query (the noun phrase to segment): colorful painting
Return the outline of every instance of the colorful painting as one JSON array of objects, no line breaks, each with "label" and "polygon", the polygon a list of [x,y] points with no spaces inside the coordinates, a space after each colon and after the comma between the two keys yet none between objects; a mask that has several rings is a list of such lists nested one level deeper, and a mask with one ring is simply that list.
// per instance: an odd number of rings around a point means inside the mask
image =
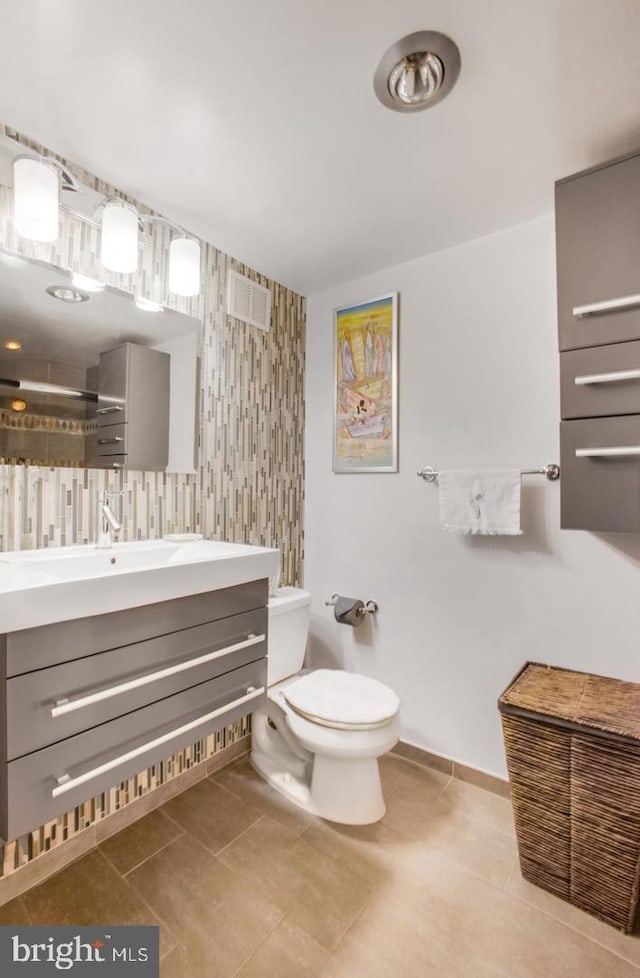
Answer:
[{"label": "colorful painting", "polygon": [[335,310],[335,341],[336,389],[334,452],[334,473],[397,472],[397,292],[357,304]]}]

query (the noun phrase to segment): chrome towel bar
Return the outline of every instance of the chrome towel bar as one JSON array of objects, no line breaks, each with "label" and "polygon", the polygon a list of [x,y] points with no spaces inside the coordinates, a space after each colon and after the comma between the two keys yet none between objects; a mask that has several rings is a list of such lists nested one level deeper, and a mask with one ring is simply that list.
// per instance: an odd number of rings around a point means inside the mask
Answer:
[{"label": "chrome towel bar", "polygon": [[[555,481],[559,479],[560,475],[560,468],[558,464],[553,463],[545,465],[543,468],[535,469],[521,470],[521,475],[544,475],[549,481]],[[433,482],[437,480],[439,472],[431,466],[425,466],[421,469],[416,474],[427,482]]]}]

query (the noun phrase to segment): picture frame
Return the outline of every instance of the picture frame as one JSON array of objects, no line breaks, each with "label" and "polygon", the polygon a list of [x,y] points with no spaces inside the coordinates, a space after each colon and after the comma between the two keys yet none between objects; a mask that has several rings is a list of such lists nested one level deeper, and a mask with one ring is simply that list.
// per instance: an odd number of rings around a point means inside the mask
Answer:
[{"label": "picture frame", "polygon": [[393,292],[334,310],[334,416],[333,473],[389,473],[398,471],[398,292]]}]

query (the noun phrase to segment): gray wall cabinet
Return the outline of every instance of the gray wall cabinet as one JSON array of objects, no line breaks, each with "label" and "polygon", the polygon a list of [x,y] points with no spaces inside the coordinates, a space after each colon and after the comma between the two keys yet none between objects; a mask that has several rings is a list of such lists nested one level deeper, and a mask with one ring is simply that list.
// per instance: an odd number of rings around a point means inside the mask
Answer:
[{"label": "gray wall cabinet", "polygon": [[561,394],[561,524],[562,528],[626,532],[640,532],[640,151],[558,181],[556,185],[556,245]]},{"label": "gray wall cabinet", "polygon": [[256,709],[267,697],[268,582],[264,580],[157,604],[0,635],[0,693],[3,721],[0,733],[0,836],[13,839],[167,756]]}]

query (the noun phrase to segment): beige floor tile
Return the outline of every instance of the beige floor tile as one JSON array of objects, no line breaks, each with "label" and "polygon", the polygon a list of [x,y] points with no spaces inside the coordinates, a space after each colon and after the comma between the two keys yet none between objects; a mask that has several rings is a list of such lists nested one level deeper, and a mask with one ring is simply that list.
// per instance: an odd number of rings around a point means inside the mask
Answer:
[{"label": "beige floor tile", "polygon": [[285,918],[288,923],[303,929],[321,945],[330,950],[335,949],[350,926],[372,897],[374,891],[369,881],[357,871],[355,865],[333,857],[309,845],[309,858],[302,873],[293,882],[290,905]]},{"label": "beige floor tile", "polygon": [[381,757],[378,762],[382,781],[383,789],[394,788],[398,786],[418,790],[426,797],[431,797],[435,800],[451,779],[450,775],[415,763],[390,753]]},{"label": "beige floor tile", "polygon": [[242,759],[239,763],[213,778],[214,783],[221,786],[246,803],[256,808],[262,813],[268,815],[288,828],[300,832],[316,821],[314,817],[289,801],[282,795],[269,786],[254,770],[247,759]]},{"label": "beige floor tile", "polygon": [[447,811],[458,812],[476,818],[497,830],[513,836],[515,832],[512,810],[510,801],[493,793],[460,781],[452,779],[438,798],[438,807]]},{"label": "beige floor tile", "polygon": [[281,919],[282,912],[258,893],[251,884],[240,879],[206,849],[186,835],[179,838],[131,872],[127,878],[162,920],[167,921],[179,936],[186,962],[181,973],[182,978],[198,978],[201,973],[208,978],[230,978],[257,948]]},{"label": "beige floor tile", "polygon": [[335,966],[332,955],[323,948],[304,931],[294,927],[284,921],[280,923],[237,974],[236,978],[266,978],[271,975],[275,978],[329,978],[333,975]]},{"label": "beige floor tile", "polygon": [[513,866],[506,888],[508,893],[527,904],[551,916],[599,944],[629,961],[640,969],[640,934],[625,935],[616,929],[539,887],[535,886],[522,878],[517,862]]},{"label": "beige floor tile", "polygon": [[284,911],[291,905],[295,887],[301,875],[305,873],[307,865],[314,853],[309,844],[303,841],[306,837],[291,830],[268,816],[262,816],[258,821],[218,854],[218,859],[236,875],[245,880],[260,893]]},{"label": "beige floor tile", "polygon": [[118,872],[124,875],[140,863],[182,834],[183,830],[175,822],[168,818],[160,811],[152,811],[115,835],[108,838],[99,847],[103,853]]},{"label": "beige floor tile", "polygon": [[175,821],[179,826],[197,839],[215,854],[221,850],[261,817],[261,812],[256,808],[239,799],[208,779],[204,779],[165,804],[160,811]]},{"label": "beige floor tile", "polygon": [[175,939],[169,929],[161,923],[153,911],[111,866],[97,848],[24,895],[23,900],[32,924],[73,925],[143,924],[160,925],[160,948],[162,955],[175,945]]},{"label": "beige floor tile", "polygon": [[24,904],[20,898],[16,898],[0,907],[0,926],[13,925],[25,925],[30,923]]}]

